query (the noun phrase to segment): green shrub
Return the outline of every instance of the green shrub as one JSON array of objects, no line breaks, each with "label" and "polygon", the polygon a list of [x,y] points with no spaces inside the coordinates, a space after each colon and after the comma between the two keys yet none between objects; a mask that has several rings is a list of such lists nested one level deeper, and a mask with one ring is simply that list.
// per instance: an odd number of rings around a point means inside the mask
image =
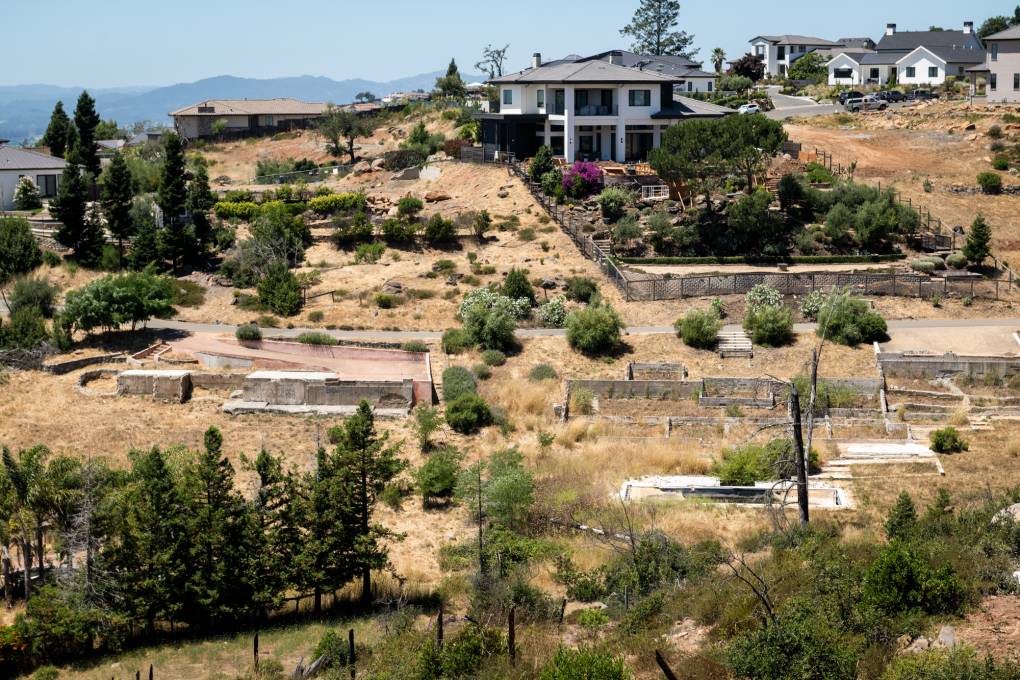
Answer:
[{"label": "green shrub", "polygon": [[621,331],[624,327],[622,320],[613,308],[607,304],[590,305],[584,309],[575,311],[566,317],[567,338],[568,344],[576,351],[589,355],[597,355],[612,352],[619,346],[621,339]]},{"label": "green shrub", "polygon": [[302,293],[295,275],[282,263],[278,263],[270,267],[266,275],[257,284],[256,289],[260,303],[276,314],[283,316],[293,316],[299,312],[302,304]]},{"label": "green shrub", "polygon": [[426,461],[415,473],[415,483],[425,505],[429,505],[439,500],[447,501],[453,497],[460,471],[461,455],[457,450],[451,447],[447,447],[431,453]]},{"label": "green shrub", "polygon": [[757,284],[751,288],[745,296],[745,301],[748,309],[753,310],[762,307],[778,307],[782,305],[783,298],[781,293],[776,289],[766,284]]},{"label": "green shrub", "polygon": [[45,665],[36,669],[32,676],[32,680],[58,680],[60,673],[56,667],[49,665]]},{"label": "green shrub", "polygon": [[383,292],[379,292],[374,297],[374,301],[377,306],[382,309],[391,309],[399,306],[402,299],[398,296]]},{"label": "green shrub", "polygon": [[864,578],[862,596],[864,602],[889,615],[922,611],[929,614],[950,614],[959,612],[965,599],[964,589],[952,568],[944,564],[936,569],[907,544],[900,541],[894,541],[883,550],[869,568]]},{"label": "green shrub", "polygon": [[843,294],[835,294],[830,296],[822,306],[818,314],[819,325],[815,331],[820,337],[824,336],[837,343],[852,347],[862,343],[868,343],[885,340],[887,336],[887,325],[881,315],[871,309],[869,304],[863,300]]},{"label": "green shrub", "polygon": [[419,167],[425,163],[427,156],[423,149],[413,148],[408,148],[385,152],[383,157],[385,170],[395,171],[413,167]]},{"label": "green shrub", "polygon": [[446,330],[442,337],[441,343],[444,353],[449,354],[459,354],[474,346],[470,336],[465,329],[454,328]]},{"label": "green shrub", "polygon": [[466,394],[475,394],[477,390],[477,385],[474,377],[468,369],[460,366],[451,366],[444,371],[442,376],[443,392],[444,401],[449,403]]},{"label": "green shrub", "polygon": [[723,302],[719,297],[715,297],[710,302],[710,312],[714,314],[719,320],[725,319],[728,315]]},{"label": "green shrub", "polygon": [[930,435],[930,443],[932,451],[939,453],[957,453],[969,450],[969,444],[959,433],[954,427],[947,427],[938,430],[932,431]]},{"label": "green shrub", "polygon": [[1003,136],[1003,131],[1001,127],[997,124],[993,124],[987,132],[987,136],[993,139],[1001,139]]},{"label": "green shrub", "polygon": [[778,347],[790,343],[793,338],[793,324],[791,311],[784,306],[763,306],[749,309],[743,323],[744,329],[749,332],[753,343],[764,346]]},{"label": "green shrub", "polygon": [[997,661],[990,657],[982,659],[969,647],[959,645],[950,649],[930,649],[926,651],[894,656],[882,675],[880,680],[1014,680],[1020,676],[1020,670],[1013,661]]},{"label": "green shrub", "polygon": [[20,279],[16,281],[12,291],[8,297],[9,311],[13,313],[21,309],[36,309],[45,318],[52,318],[55,311],[55,299],[60,290],[43,278],[30,277]]},{"label": "green shrub", "polygon": [[[792,453],[792,444],[789,440],[775,439],[764,445],[752,443],[725,451],[722,459],[714,468],[714,473],[719,475],[721,485],[752,486],[755,482],[773,480],[795,471]],[[779,466],[779,460],[790,460],[784,466]]]},{"label": "green shrub", "polygon": [[365,194],[358,192],[345,192],[347,193],[329,194],[315,197],[308,201],[308,209],[320,215],[332,215],[341,212],[364,211],[367,205],[367,200]]},{"label": "green shrub", "polygon": [[924,274],[932,274],[935,270],[935,265],[929,260],[925,259],[911,260],[910,267],[916,272]]},{"label": "green shrub", "polygon": [[501,288],[501,293],[512,300],[527,299],[530,305],[534,306],[536,298],[534,290],[527,276],[527,271],[522,269],[515,268],[511,268],[506,277]]},{"label": "green shrub", "polygon": [[345,247],[351,244],[367,242],[373,240],[375,228],[368,216],[362,211],[358,211],[353,214],[339,214],[334,217],[332,222],[335,229],[332,238],[337,247]]},{"label": "green shrub", "polygon": [[570,391],[570,400],[569,404],[570,412],[576,415],[583,415],[588,416],[594,414],[594,395],[591,390],[584,388],[577,388]]},{"label": "green shrub", "polygon": [[946,257],[945,263],[951,268],[955,270],[960,270],[966,268],[968,261],[965,255],[961,253],[953,253]]},{"label": "green shrub", "polygon": [[719,332],[723,325],[713,312],[700,310],[691,310],[683,317],[677,320],[674,325],[677,334],[685,344],[693,348],[710,350],[716,346]]},{"label": "green shrub", "polygon": [[999,174],[992,172],[982,172],[977,175],[977,183],[983,193],[988,194],[997,194],[1001,193],[1002,187],[1002,179]]},{"label": "green shrub", "polygon": [[405,352],[422,353],[426,353],[430,351],[426,342],[414,340],[416,341],[409,341],[402,343],[400,349]]},{"label": "green shrub", "polygon": [[526,298],[512,299],[504,295],[482,288],[470,292],[466,295],[459,308],[458,313],[473,343],[485,349],[498,349],[503,350],[513,347],[516,343],[515,334],[517,318],[522,318],[530,312],[530,306]]},{"label": "green shrub", "polygon": [[567,314],[565,303],[565,298],[562,296],[558,296],[539,306],[535,313],[536,318],[541,322],[544,327],[551,328],[563,328]]},{"label": "green shrub", "polygon": [[572,277],[567,279],[566,284],[566,294],[568,299],[585,304],[589,303],[598,292],[598,285],[594,280],[588,277]]},{"label": "green shrub", "polygon": [[1002,171],[1006,171],[1010,168],[1010,163],[1008,157],[1004,155],[1000,154],[994,157],[992,161],[992,166],[995,170]]},{"label": "green shrub", "polygon": [[327,630],[320,639],[315,648],[312,658],[316,659],[322,656],[327,656],[329,660],[323,668],[337,668],[345,666],[349,663],[349,642],[347,636],[336,630]]},{"label": "green shrub", "polygon": [[11,314],[5,325],[0,319],[0,348],[15,348],[29,350],[35,349],[49,338],[46,327],[44,318],[36,307],[24,307]]},{"label": "green shrub", "polygon": [[536,364],[529,372],[529,381],[538,382],[548,380],[554,380],[558,378],[558,375],[555,369],[551,366],[547,364]]},{"label": "green shrub", "polygon": [[807,319],[813,321],[817,321],[819,317],[819,313],[828,296],[820,290],[814,290],[805,296],[801,303],[801,313]]},{"label": "green shrub", "polygon": [[628,190],[618,187],[609,187],[602,190],[596,199],[601,211],[602,216],[607,223],[611,223],[615,222],[624,216],[627,206],[634,200],[634,194]]},{"label": "green shrub", "polygon": [[493,423],[493,414],[484,400],[476,394],[463,394],[447,405],[445,416],[447,422],[453,430],[459,433],[468,435],[477,433],[480,429]]},{"label": "green shrub", "polygon": [[498,350],[484,350],[481,355],[486,365],[495,367],[504,365],[506,361],[506,355],[502,352]]},{"label": "green shrub", "polygon": [[798,611],[773,625],[759,626],[733,639],[726,650],[726,660],[733,677],[751,680],[766,680],[804,678],[825,678],[850,680],[856,677],[857,654],[847,635],[830,623],[826,617]]},{"label": "green shrub", "polygon": [[632,676],[625,667],[623,659],[614,655],[608,650],[584,647],[576,649],[560,647],[552,658],[541,671],[538,680],[629,680]]},{"label": "green shrub", "polygon": [[325,317],[324,312],[320,310],[316,310],[308,313],[308,318],[309,322],[318,323],[323,321]]},{"label": "green shrub", "polygon": [[251,324],[245,324],[238,327],[235,332],[236,338],[241,341],[262,341],[262,333],[258,326]]},{"label": "green shrub", "polygon": [[217,217],[224,220],[238,220],[247,222],[251,222],[259,213],[259,205],[253,202],[217,202],[214,206],[213,210]]},{"label": "green shrub", "polygon": [[472,368],[473,374],[480,380],[488,380],[491,376],[491,369],[486,363],[477,363]]},{"label": "green shrub", "polygon": [[426,223],[423,232],[423,236],[426,241],[431,244],[451,241],[456,238],[456,228],[455,223],[451,220],[443,218],[439,213],[434,213]]},{"label": "green shrub", "polygon": [[380,230],[383,237],[386,241],[393,243],[404,243],[413,241],[421,227],[420,223],[414,222],[410,222],[404,219],[388,218],[381,225]]},{"label": "green shrub", "polygon": [[529,179],[533,182],[541,182],[546,173],[555,170],[555,163],[553,157],[551,148],[544,145],[539,147],[531,161],[528,169]]},{"label": "green shrub", "polygon": [[379,242],[375,243],[364,243],[357,246],[355,256],[355,263],[359,264],[364,263],[372,264],[377,262],[383,255],[386,249],[385,244]]},{"label": "green shrub", "polygon": [[313,345],[336,345],[337,341],[333,336],[327,333],[323,332],[307,331],[307,332],[300,333],[296,339],[298,343]]},{"label": "green shrub", "polygon": [[63,260],[60,255],[50,250],[44,250],[42,253],[42,263],[49,267],[59,267]]},{"label": "green shrub", "polygon": [[835,182],[835,176],[827,167],[815,162],[810,162],[805,168],[804,174],[806,181],[812,184],[831,184]]},{"label": "green shrub", "polygon": [[929,256],[924,259],[932,263],[934,267],[935,271],[942,271],[946,270],[946,264],[944,259],[938,256]]},{"label": "green shrub", "polygon": [[555,196],[558,191],[562,190],[562,174],[559,170],[554,168],[543,174],[540,181],[543,193],[548,196]]}]

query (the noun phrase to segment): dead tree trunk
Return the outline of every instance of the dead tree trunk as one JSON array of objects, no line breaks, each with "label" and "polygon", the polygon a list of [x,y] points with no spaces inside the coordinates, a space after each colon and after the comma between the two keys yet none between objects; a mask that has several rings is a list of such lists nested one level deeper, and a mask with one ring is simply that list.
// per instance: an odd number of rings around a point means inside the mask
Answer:
[{"label": "dead tree trunk", "polygon": [[800,403],[799,396],[796,385],[791,382],[790,386],[789,409],[792,422],[794,451],[796,457],[797,493],[800,523],[805,526],[809,521],[808,496],[806,461],[802,433]]}]

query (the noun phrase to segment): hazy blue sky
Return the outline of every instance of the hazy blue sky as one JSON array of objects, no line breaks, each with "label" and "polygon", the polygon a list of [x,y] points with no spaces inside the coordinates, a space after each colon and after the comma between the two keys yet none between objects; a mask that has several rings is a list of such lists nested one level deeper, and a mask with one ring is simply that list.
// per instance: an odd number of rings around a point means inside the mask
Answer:
[{"label": "hazy blue sky", "polygon": [[[322,75],[336,79],[359,77],[383,81],[444,68],[451,56],[469,73],[485,43],[511,44],[509,70],[523,68],[534,50],[553,58],[572,52],[585,54],[628,45],[618,32],[633,12],[638,0],[295,0],[0,0],[0,24],[4,27],[0,50],[0,85],[39,83],[73,86],[165,85],[225,74],[254,77]],[[887,21],[906,29],[925,29],[932,24],[958,29],[968,19],[979,25],[988,15],[1012,13],[1013,2],[931,0],[927,2],[874,0],[834,3],[815,0],[690,0],[682,3],[681,27],[695,35],[700,59],[707,60],[713,47],[722,46],[731,58],[747,51],[749,39],[757,34],[798,33],[833,39],[846,36],[880,36]]]}]

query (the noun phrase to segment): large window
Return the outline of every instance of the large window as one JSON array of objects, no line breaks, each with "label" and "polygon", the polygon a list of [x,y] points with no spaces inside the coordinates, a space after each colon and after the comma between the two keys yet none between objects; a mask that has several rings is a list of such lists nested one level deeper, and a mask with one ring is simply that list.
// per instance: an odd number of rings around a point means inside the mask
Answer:
[{"label": "large window", "polygon": [[545,107],[545,90],[540,88],[537,92],[537,106],[540,110]]},{"label": "large window", "polygon": [[990,47],[991,61],[997,61],[998,56],[999,46],[997,43],[992,43]]},{"label": "large window", "polygon": [[509,89],[503,89],[502,100],[503,105],[510,106],[513,104],[513,91]]},{"label": "large window", "polygon": [[644,107],[651,106],[651,90],[629,90],[629,105],[635,107]]},{"label": "large window", "polygon": [[786,58],[786,47],[784,46],[778,46],[777,59],[782,60]]},{"label": "large window", "polygon": [[928,67],[928,78],[937,78],[939,74],[939,70],[937,66]]},{"label": "large window", "polygon": [[991,73],[989,77],[988,84],[989,89],[993,91],[997,88],[997,73]]},{"label": "large window", "polygon": [[905,67],[905,76],[908,78],[912,78],[916,77],[916,68],[912,66],[907,66],[909,67]]},{"label": "large window", "polygon": [[36,184],[42,197],[51,197],[56,195],[57,191],[57,187],[58,175],[36,175]]},{"label": "large window", "polygon": [[707,90],[708,92],[712,92],[714,83],[711,80],[707,82]]},{"label": "large window", "polygon": [[870,79],[877,81],[880,77],[880,69],[876,67],[872,67],[870,70]]},{"label": "large window", "polygon": [[833,70],[833,74],[836,79],[851,79],[853,76],[853,68],[837,68]]},{"label": "large window", "polygon": [[1013,73],[1013,90],[1020,90],[1020,73]]}]

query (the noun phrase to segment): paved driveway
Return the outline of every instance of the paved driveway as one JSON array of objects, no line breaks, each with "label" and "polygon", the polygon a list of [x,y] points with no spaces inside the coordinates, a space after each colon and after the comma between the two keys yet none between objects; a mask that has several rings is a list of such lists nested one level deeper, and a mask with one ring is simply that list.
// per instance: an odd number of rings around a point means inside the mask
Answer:
[{"label": "paved driveway", "polygon": [[950,352],[961,354],[1015,354],[1020,354],[1020,346],[1014,337],[1014,333],[1020,326],[1011,325],[991,326],[972,325],[968,327],[958,327],[944,326],[939,328],[901,327],[890,330],[891,341],[882,344],[883,351],[895,352],[900,351],[923,350],[937,353]]},{"label": "paved driveway", "polygon": [[832,114],[844,110],[841,106],[833,104],[819,104],[810,98],[786,95],[780,94],[780,87],[770,87],[766,90],[775,108],[771,111],[766,112],[766,116],[772,119],[779,120],[797,116],[815,116]]}]

